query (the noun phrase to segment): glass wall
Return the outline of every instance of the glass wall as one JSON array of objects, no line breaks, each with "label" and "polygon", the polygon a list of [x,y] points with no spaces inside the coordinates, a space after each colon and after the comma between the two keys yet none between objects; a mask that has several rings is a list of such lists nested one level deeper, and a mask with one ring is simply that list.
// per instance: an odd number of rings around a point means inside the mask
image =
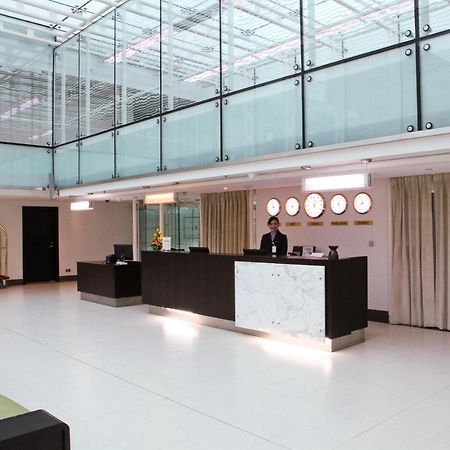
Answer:
[{"label": "glass wall", "polygon": [[[80,138],[79,183],[119,177],[150,174],[163,170],[176,170],[297,151],[307,152],[309,148],[397,134],[447,125],[449,92],[444,81],[450,73],[447,57],[450,34],[432,38],[433,33],[450,30],[449,8],[438,2],[420,2],[419,14],[414,16],[414,0],[371,2],[304,0],[262,0],[255,2],[240,0],[131,0],[56,50],[55,77],[55,116],[62,118],[55,127],[60,143]],[[67,111],[75,112],[79,108],[79,134],[77,138],[71,113],[67,121]],[[117,131],[104,137],[85,138],[111,128]],[[79,98],[68,95],[79,83]],[[74,177],[56,177],[63,184],[73,181]],[[79,78],[74,77],[77,55]],[[56,159],[66,153],[56,152]],[[416,54],[417,42],[421,51]]]},{"label": "glass wall", "polygon": [[190,0],[176,1],[168,0],[162,2],[161,34],[162,38],[162,77],[163,111],[170,111],[181,107],[185,107],[213,97],[218,94],[219,83],[220,51],[219,4],[217,0]]},{"label": "glass wall", "polygon": [[200,198],[182,198],[176,204],[170,205],[163,205],[160,210],[160,205],[149,205],[139,204],[139,234],[140,240],[139,247],[141,251],[146,250],[152,250],[151,245],[154,231],[160,227],[160,211],[162,213],[164,236],[171,237],[171,247],[180,250],[188,250],[190,246],[199,246],[200,240]]},{"label": "glass wall", "polygon": [[63,145],[79,138],[80,90],[79,65],[80,53],[80,37],[77,36],[56,48],[54,54],[54,145]]},{"label": "glass wall", "polygon": [[164,207],[164,236],[171,236],[171,246],[175,249],[188,251],[190,246],[199,246],[200,242],[200,214],[199,201],[195,202],[182,202],[175,205],[169,205]]},{"label": "glass wall", "polygon": [[[0,31],[0,142],[17,143],[38,146],[52,146],[52,67],[53,52],[50,46],[36,42],[30,45],[30,41],[25,38],[13,36]],[[26,27],[3,23],[2,30],[7,28],[17,36],[21,34],[26,34]]]},{"label": "glass wall", "polygon": [[414,36],[414,0],[402,0],[398,1],[384,0],[377,2],[366,2],[327,0],[323,1],[305,0],[303,4],[303,27],[305,47],[305,59],[306,67],[315,67],[352,57],[411,40]]},{"label": "glass wall", "polygon": [[115,58],[112,52],[107,60],[112,68],[115,61],[116,77],[116,126],[124,125],[140,121],[155,116],[160,113],[160,58],[161,54],[160,47],[161,40],[160,29],[160,7],[159,0],[132,0],[124,4],[120,9],[116,10],[116,39]]},{"label": "glass wall", "polygon": [[115,13],[107,15],[82,31],[79,37],[80,43],[79,56],[79,99],[80,103],[79,122],[80,137],[93,135],[114,128],[115,124],[115,110],[114,106],[115,94],[114,85],[115,69],[114,65],[115,43]]},{"label": "glass wall", "polygon": [[[129,0],[54,50],[53,81],[53,125],[47,103],[51,86],[48,59],[52,49],[30,56],[25,45],[14,46],[0,33],[0,55],[8,64],[0,81],[0,134],[7,140],[55,147],[54,165],[59,187],[83,183],[212,165],[291,152],[306,153],[321,146],[448,126],[450,95],[447,80],[450,74],[450,6],[438,0],[419,0],[416,6],[413,0],[388,0],[360,2],[351,0]],[[69,170],[64,167],[69,163],[76,166]]]},{"label": "glass wall", "polygon": [[250,2],[232,0],[222,2],[221,22],[222,26],[222,61],[223,91],[232,91],[257,85],[275,79],[294,74],[301,69],[300,42],[300,21],[299,17],[300,5],[300,0],[282,0]]}]

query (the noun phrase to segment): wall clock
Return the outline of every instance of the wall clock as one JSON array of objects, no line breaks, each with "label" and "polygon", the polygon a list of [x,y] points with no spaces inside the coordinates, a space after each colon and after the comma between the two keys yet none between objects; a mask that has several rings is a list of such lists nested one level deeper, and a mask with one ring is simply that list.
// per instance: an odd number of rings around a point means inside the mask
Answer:
[{"label": "wall clock", "polygon": [[286,200],[285,207],[286,213],[290,216],[294,216],[298,213],[300,208],[300,204],[297,198],[293,197],[290,198]]},{"label": "wall clock", "polygon": [[346,211],[347,207],[347,200],[345,196],[341,194],[335,194],[331,199],[330,203],[330,207],[333,213],[337,215],[341,215],[342,214]]},{"label": "wall clock", "polygon": [[321,216],[325,210],[325,199],[321,194],[317,193],[310,193],[306,198],[304,204],[305,211],[308,216],[312,218],[317,218]]},{"label": "wall clock", "polygon": [[372,205],[372,200],[369,194],[368,194],[364,192],[360,192],[354,197],[354,201],[353,202],[355,211],[359,213],[360,214],[365,214],[371,209]]},{"label": "wall clock", "polygon": [[276,198],[272,198],[268,200],[266,207],[267,211],[270,216],[275,216],[279,214],[280,210],[280,203]]}]

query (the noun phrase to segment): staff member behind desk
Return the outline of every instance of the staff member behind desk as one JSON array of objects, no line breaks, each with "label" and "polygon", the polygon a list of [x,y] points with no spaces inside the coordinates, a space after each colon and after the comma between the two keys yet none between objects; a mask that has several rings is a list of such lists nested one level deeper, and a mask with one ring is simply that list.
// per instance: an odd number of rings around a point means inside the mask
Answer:
[{"label": "staff member behind desk", "polygon": [[[270,232],[263,235],[261,241],[260,245],[260,249],[265,251],[269,255],[275,253],[278,255],[286,255],[287,253],[288,245],[287,236],[279,231],[279,220],[276,216],[271,216],[268,220],[267,224],[269,225]],[[271,251],[273,246],[277,247],[276,248],[276,252]]]}]

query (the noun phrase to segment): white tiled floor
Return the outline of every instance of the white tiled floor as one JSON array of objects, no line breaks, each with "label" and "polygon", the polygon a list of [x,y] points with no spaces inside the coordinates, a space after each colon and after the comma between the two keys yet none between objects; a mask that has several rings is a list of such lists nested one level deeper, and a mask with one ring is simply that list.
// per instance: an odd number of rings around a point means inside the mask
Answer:
[{"label": "white tiled floor", "polygon": [[30,409],[46,409],[70,425],[73,450],[273,450],[280,449],[323,450],[330,449],[399,450],[403,449],[450,450],[450,333],[374,323],[369,324],[366,343],[332,354],[310,350],[216,329],[181,322],[148,314],[146,305],[116,309],[79,300],[74,282],[10,287],[0,290],[0,392]]}]

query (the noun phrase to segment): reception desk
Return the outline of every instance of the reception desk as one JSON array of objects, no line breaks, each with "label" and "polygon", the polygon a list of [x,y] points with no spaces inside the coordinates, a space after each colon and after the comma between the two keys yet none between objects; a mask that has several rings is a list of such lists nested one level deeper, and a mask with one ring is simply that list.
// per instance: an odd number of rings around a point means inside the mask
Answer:
[{"label": "reception desk", "polygon": [[142,303],[141,290],[141,263],[136,261],[130,261],[125,265],[106,264],[104,261],[95,261],[91,262],[77,262],[77,287],[82,300],[90,301],[116,307],[123,306],[129,306]]},{"label": "reception desk", "polygon": [[334,350],[364,340],[364,330],[367,326],[367,257],[358,257],[335,260],[293,257],[238,256],[234,255],[190,253],[142,252],[142,302],[152,305],[151,312],[168,315],[168,312],[181,311],[193,313],[202,317],[217,320],[207,322],[215,327],[225,322],[225,327],[255,334],[263,333],[296,340],[306,340],[326,345],[325,349]]}]

